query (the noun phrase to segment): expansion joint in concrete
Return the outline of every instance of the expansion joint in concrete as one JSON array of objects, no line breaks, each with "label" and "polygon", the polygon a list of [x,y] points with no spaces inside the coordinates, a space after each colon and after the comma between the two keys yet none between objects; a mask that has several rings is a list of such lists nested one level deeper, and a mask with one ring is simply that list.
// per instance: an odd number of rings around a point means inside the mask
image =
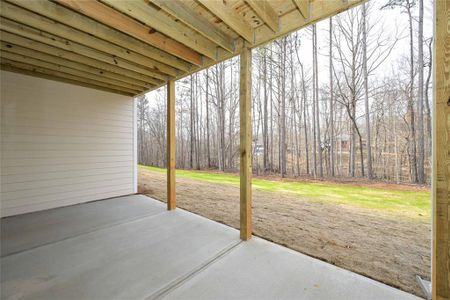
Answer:
[{"label": "expansion joint in concrete", "polygon": [[168,294],[174,290],[181,286],[194,277],[228,254],[243,242],[241,239],[237,241],[232,243],[226,247],[221,251],[215,255],[211,257],[203,263],[189,272],[172,281],[149,296],[144,299],[148,300],[155,300],[162,299]]}]

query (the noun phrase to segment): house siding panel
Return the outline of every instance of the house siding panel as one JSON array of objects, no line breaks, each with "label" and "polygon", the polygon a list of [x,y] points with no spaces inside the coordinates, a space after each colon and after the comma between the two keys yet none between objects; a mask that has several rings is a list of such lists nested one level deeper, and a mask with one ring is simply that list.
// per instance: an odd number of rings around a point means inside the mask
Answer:
[{"label": "house siding panel", "polygon": [[136,187],[135,104],[132,98],[124,96],[59,82],[2,71],[1,76],[1,198],[1,217],[135,193]]}]

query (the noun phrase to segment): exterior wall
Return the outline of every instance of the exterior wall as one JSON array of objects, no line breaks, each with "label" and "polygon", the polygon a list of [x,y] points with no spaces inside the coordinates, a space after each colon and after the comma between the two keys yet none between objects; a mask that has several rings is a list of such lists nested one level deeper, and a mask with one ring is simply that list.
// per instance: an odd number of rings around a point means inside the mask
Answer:
[{"label": "exterior wall", "polygon": [[7,216],[128,194],[136,193],[136,157],[135,102],[132,98],[64,83],[7,72],[1,72],[1,200],[1,216]]}]

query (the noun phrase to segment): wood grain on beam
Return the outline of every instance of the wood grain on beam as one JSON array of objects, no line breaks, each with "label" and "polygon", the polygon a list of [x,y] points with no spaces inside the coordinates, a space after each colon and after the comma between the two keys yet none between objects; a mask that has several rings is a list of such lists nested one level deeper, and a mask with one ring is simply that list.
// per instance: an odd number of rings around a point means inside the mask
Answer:
[{"label": "wood grain on beam", "polygon": [[310,3],[310,14],[308,19],[303,18],[299,10],[294,10],[286,14],[279,18],[279,31],[275,33],[265,26],[261,26],[255,29],[255,43],[251,47],[256,47],[288,34],[299,29],[307,26],[351,8],[364,2],[366,0],[349,0],[345,1],[339,0],[315,0]]},{"label": "wood grain on beam", "polygon": [[268,27],[272,29],[272,31],[277,32],[278,30],[278,15],[274,9],[271,6],[268,0],[245,0],[245,1],[265,23]]},{"label": "wood grain on beam", "polygon": [[[201,64],[201,56],[196,52],[182,44],[159,33],[150,28],[119,12],[112,8],[97,1],[91,0],[78,1],[74,0],[57,0],[57,2],[98,21],[130,35],[144,42],[154,46],[170,54],[185,60],[197,64]],[[167,60],[161,60],[170,65],[171,61]],[[184,70],[183,64],[177,64],[180,62],[176,62],[176,66],[182,66]]]},{"label": "wood grain on beam", "polygon": [[232,53],[234,48],[234,43],[232,38],[223,33],[218,29],[213,26],[212,27],[210,22],[194,12],[183,3],[183,1],[177,0],[172,0],[168,1],[164,0],[150,0],[150,1],[188,26],[213,42]]},{"label": "wood grain on beam", "polygon": [[212,59],[216,59],[216,45],[190,28],[168,17],[163,11],[144,1],[128,1],[104,0],[103,1],[112,7],[132,17],[179,42],[200,53]]},{"label": "wood grain on beam", "polygon": [[226,24],[233,30],[241,36],[247,41],[252,44],[253,42],[253,30],[249,24],[247,24],[239,14],[225,4],[224,4],[222,0],[198,0],[204,6],[212,13],[220,19]]},{"label": "wood grain on beam", "polygon": [[6,52],[2,51],[0,59],[1,63],[9,63],[14,62],[15,67],[23,68],[25,64],[38,70],[44,69],[48,71],[54,71],[54,75],[58,74],[71,75],[82,78],[91,83],[96,85],[123,91],[132,94],[139,94],[142,90],[131,89],[121,86],[117,85],[109,80],[102,77],[83,72],[78,70],[69,68],[65,66],[58,65],[29,57],[23,55]]},{"label": "wood grain on beam", "polygon": [[432,298],[438,300],[450,299],[450,179],[450,84],[450,27],[447,25],[450,24],[450,1],[446,0],[436,0],[434,3],[435,18],[434,27],[434,44],[433,81],[434,85],[433,92],[433,157],[432,196],[433,214],[432,219],[433,223],[432,264]]},{"label": "wood grain on beam", "polygon": [[39,66],[67,73],[78,76],[82,76],[114,85],[127,89],[135,93],[141,92],[147,89],[147,87],[138,86],[123,81],[119,79],[106,76],[107,75],[111,76],[111,73],[75,62],[26,48],[1,42],[0,46],[2,57],[12,60],[19,61],[33,65]]},{"label": "wood grain on beam", "polygon": [[247,240],[251,238],[252,234],[252,120],[251,105],[252,101],[251,92],[252,88],[251,81],[251,66],[252,60],[251,49],[247,48],[244,48],[240,56],[240,140],[240,236],[242,240]]},{"label": "wood grain on beam", "polygon": [[303,18],[308,19],[309,17],[310,11],[309,4],[309,0],[293,0],[297,7],[303,17]]},{"label": "wood grain on beam", "polygon": [[136,65],[132,65],[126,61],[118,58],[72,42],[58,37],[41,32],[37,36],[35,32],[21,30],[26,28],[21,25],[21,29],[17,31],[3,23],[4,19],[0,20],[1,33],[0,38],[3,41],[38,51],[68,59],[69,60],[76,61],[96,67],[128,77],[132,80],[148,86],[148,84],[155,85],[161,84],[161,81],[141,73],[139,73],[140,69]]},{"label": "wood grain on beam", "polygon": [[176,168],[176,155],[175,151],[176,147],[175,124],[175,81],[170,80],[167,84],[167,151],[167,206],[168,210],[172,210],[176,208],[176,180],[175,176]]},{"label": "wood grain on beam", "polygon": [[73,84],[87,87],[106,91],[119,94],[130,96],[134,96],[134,93],[130,93],[113,87],[105,84],[69,74],[58,72],[51,70],[39,67],[32,66],[18,62],[13,61],[9,61],[5,59],[1,59],[0,69],[7,71],[19,73],[27,75],[39,77]]},{"label": "wood grain on beam", "polygon": [[[261,26],[255,29],[255,43],[251,45],[252,48],[260,46],[273,40],[288,34],[293,31],[300,29],[316,22],[322,20],[346,10],[364,2],[364,0],[348,0],[344,2],[341,0],[316,0],[311,3],[311,15],[309,20],[305,20],[301,15],[299,11],[295,10],[279,18],[280,25],[278,33],[276,33],[266,26]],[[181,79],[187,76],[211,66],[217,63],[231,58],[239,54],[243,46],[243,39],[236,39],[235,52],[231,53],[224,51],[223,52],[219,51],[218,60],[214,62],[209,62],[201,67],[200,68],[196,68],[175,78],[177,80]],[[164,86],[162,84],[154,89]]]},{"label": "wood grain on beam", "polygon": [[39,29],[54,34],[67,38],[79,43],[120,57],[144,66],[150,71],[154,73],[154,77],[167,81],[167,77],[161,73],[171,76],[176,76],[177,70],[173,67],[156,60],[161,57],[158,52],[168,55],[166,53],[138,40],[80,14],[74,13],[73,11],[62,6],[51,2],[40,0],[27,1],[13,0],[8,0],[16,5],[12,5],[2,1],[0,14],[4,17]]}]

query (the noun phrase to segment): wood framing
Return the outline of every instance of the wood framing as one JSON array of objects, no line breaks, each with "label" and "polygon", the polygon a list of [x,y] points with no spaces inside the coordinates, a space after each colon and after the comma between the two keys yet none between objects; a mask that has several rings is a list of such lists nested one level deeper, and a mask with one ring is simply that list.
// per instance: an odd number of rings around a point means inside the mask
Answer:
[{"label": "wood framing", "polygon": [[251,82],[251,72],[252,58],[251,49],[245,47],[242,51],[240,57],[240,143],[240,238],[243,240],[247,240],[251,238],[252,234],[252,125],[251,102],[252,104],[251,91],[252,87]]},{"label": "wood framing", "polygon": [[125,14],[126,14],[163,33],[182,43],[200,53],[212,59],[216,59],[216,45],[191,29],[186,26],[183,26],[178,22],[166,16],[162,11],[157,9],[143,1],[128,1],[102,0],[106,3]]},{"label": "wood framing", "polygon": [[175,176],[176,168],[176,156],[175,123],[175,81],[170,80],[167,84],[167,151],[167,206],[168,210],[172,210],[176,208],[176,180]]},{"label": "wood framing", "polygon": [[[159,33],[149,34],[153,29],[140,23],[101,3],[96,1],[56,0],[60,3],[93,18],[102,23],[127,33],[140,40],[167,52],[167,53],[197,64],[200,64],[201,58],[199,54],[182,44]],[[164,57],[161,57],[161,61],[173,66],[179,67],[184,70],[188,65],[168,56]]]},{"label": "wood framing", "polygon": [[202,16],[197,15],[186,7],[183,1],[177,0],[165,1],[167,0],[149,0],[153,3],[165,11],[181,21],[191,28],[195,30],[202,35],[218,45],[222,47],[232,53],[234,48],[234,43],[232,38],[225,34],[219,31],[212,27],[210,23],[202,18]]},{"label": "wood framing", "polygon": [[250,25],[245,22],[236,12],[231,9],[220,0],[199,0],[199,2],[203,4],[210,11],[224,22],[231,28],[243,37],[247,41],[250,43],[253,43],[253,30]]},{"label": "wood framing", "polygon": [[[176,76],[176,70],[172,67],[155,60],[160,57],[157,49],[141,42],[129,36],[84,16],[76,14],[64,7],[51,2],[40,0],[27,1],[9,0],[24,9],[2,1],[0,12],[2,16],[27,25],[35,27],[41,30],[61,36],[65,36],[74,41],[99,50],[112,53],[117,56],[142,65],[152,71],[151,74],[157,78],[167,80],[167,76],[161,76],[163,72],[171,76]],[[42,15],[46,17],[38,16]]]},{"label": "wood framing", "polygon": [[58,72],[54,72],[43,68],[37,68],[24,64],[16,66],[15,62],[3,61],[0,66],[0,69],[6,71],[13,72],[36,77],[57,81],[68,83],[81,86],[105,91],[118,94],[129,96],[133,96],[134,95],[121,90],[117,90],[111,87],[106,87],[101,85],[97,85],[90,81],[83,78],[71,75]]},{"label": "wood framing", "polygon": [[[137,53],[111,43],[107,41],[113,39],[113,36],[105,35],[105,40],[94,37],[82,31],[76,30],[69,26],[54,22],[50,19],[38,15],[21,8],[17,7],[5,2],[1,2],[0,16],[4,17],[40,30],[46,32],[59,36],[67,37],[67,39],[99,51],[101,51],[112,54],[116,57],[122,58],[124,66],[126,64],[128,68],[151,77],[165,81],[168,77],[158,72],[157,67],[149,58]],[[24,4],[35,3],[34,1],[25,1],[20,3],[28,8],[34,8],[34,6]],[[97,26],[89,31],[102,32]],[[142,66],[135,64],[139,62],[142,63]],[[58,19],[64,20],[64,18],[59,17]],[[72,21],[66,23],[72,23]],[[128,61],[131,63],[126,63]]]},{"label": "wood framing", "polygon": [[150,87],[161,84],[161,81],[149,76],[145,74],[139,73],[137,66],[133,65],[126,61],[108,54],[104,53],[59,37],[51,34],[36,30],[24,25],[20,25],[6,19],[0,18],[1,40],[8,43],[24,47],[32,50],[41,52],[78,62],[122,75],[125,77],[129,77],[133,84],[139,82]]},{"label": "wood framing", "polygon": [[309,17],[309,0],[293,0],[295,3],[300,12],[305,19],[308,19]]},{"label": "wood framing", "polygon": [[450,185],[450,71],[450,26],[450,1],[446,0],[437,0],[433,2],[435,6],[434,51],[434,59],[433,66],[434,70],[433,79],[434,87],[433,108],[434,112],[433,119],[433,180],[432,184],[433,212],[433,234],[432,257],[432,295],[434,300],[448,300],[450,296]]},{"label": "wood framing", "polygon": [[[340,12],[344,11],[364,2],[364,0],[349,0],[345,1],[339,0],[316,0],[310,3],[311,10],[309,19],[305,19],[294,5],[293,10],[279,17],[279,27],[277,32],[273,32],[269,27],[265,25],[254,28],[254,35],[255,39],[253,44],[248,45],[252,48],[257,47],[276,39],[289,33],[334,15]],[[232,54],[227,51],[221,52],[219,47],[218,59],[214,61],[206,61],[201,67],[197,67],[188,72],[174,78],[177,80],[181,79],[189,75],[233,57],[239,55],[244,44],[243,39],[239,38],[235,40],[235,50]],[[164,83],[152,89],[161,87],[166,83]]]},{"label": "wood framing", "polygon": [[273,30],[271,31],[277,32],[278,30],[278,16],[274,9],[270,6],[270,1],[264,0],[245,0],[246,2],[256,13],[267,25],[269,27]]},{"label": "wood framing", "polygon": [[118,90],[122,90],[132,94],[138,93],[144,90],[140,87],[133,86],[123,82],[113,79],[109,79],[105,77],[96,75],[86,71],[72,68],[68,67],[63,64],[57,64],[37,59],[31,56],[9,52],[7,51],[2,51],[2,56],[0,59],[3,63],[8,60],[11,64],[11,60],[12,61],[22,64],[26,64],[30,66],[39,67],[58,72],[69,74],[80,77],[80,78],[87,79],[91,82],[97,82],[101,85],[105,84],[109,87],[113,87]]},{"label": "wood framing", "polygon": [[[76,61],[72,61],[58,56],[51,55],[38,51],[15,45],[5,42],[0,42],[0,48],[2,52],[2,56],[5,57],[4,54],[9,53],[28,57],[41,60],[42,61],[68,67],[91,74],[96,75],[99,80],[103,77],[111,82],[115,82],[118,85],[137,90],[146,90],[152,86],[140,80],[134,80],[112,72],[92,66],[81,63]],[[3,34],[1,30],[0,34]]]},{"label": "wood framing", "polygon": [[[99,82],[114,83],[117,87],[124,86],[123,94],[133,90],[139,95],[166,85],[169,80],[177,80],[230,58],[239,55],[246,42],[246,47],[254,48],[301,28],[355,6],[365,0],[281,0],[273,2],[269,0],[235,0],[231,1],[213,0],[138,0],[128,1],[106,0],[35,0],[31,1],[13,0],[0,0],[0,41],[38,52],[39,58],[31,56],[18,47],[0,50],[23,55],[54,65],[64,66],[85,73],[87,79],[96,73]],[[42,76],[41,72],[35,76]]]}]

